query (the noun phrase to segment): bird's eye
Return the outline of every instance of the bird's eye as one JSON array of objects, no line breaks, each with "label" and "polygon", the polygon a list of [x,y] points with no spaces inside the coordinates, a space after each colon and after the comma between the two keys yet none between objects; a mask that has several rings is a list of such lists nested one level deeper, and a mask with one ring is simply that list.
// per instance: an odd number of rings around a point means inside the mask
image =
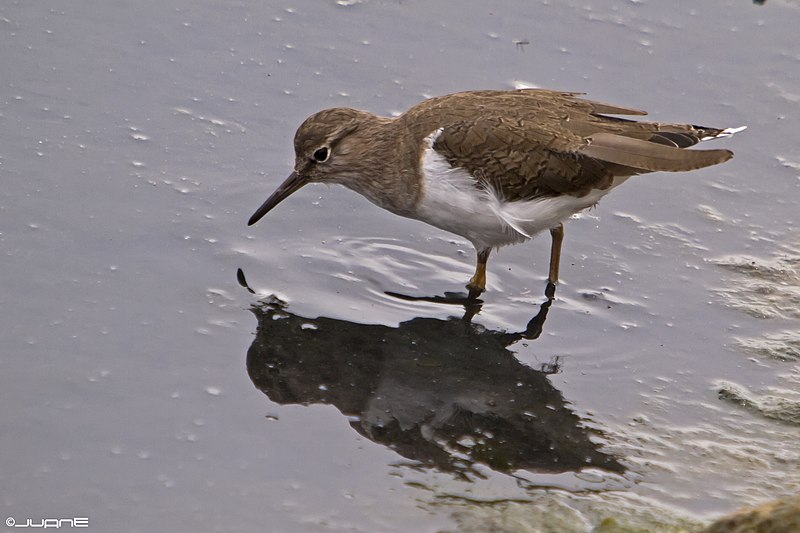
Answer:
[{"label": "bird's eye", "polygon": [[323,162],[327,160],[329,156],[329,151],[327,147],[321,147],[313,152],[312,156],[315,161],[319,162]]}]

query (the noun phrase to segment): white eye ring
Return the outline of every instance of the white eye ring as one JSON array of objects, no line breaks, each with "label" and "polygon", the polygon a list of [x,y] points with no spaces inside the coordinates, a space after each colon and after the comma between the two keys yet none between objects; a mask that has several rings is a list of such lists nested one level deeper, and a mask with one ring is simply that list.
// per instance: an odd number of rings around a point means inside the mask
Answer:
[{"label": "white eye ring", "polygon": [[330,154],[330,150],[325,146],[323,146],[314,151],[312,155],[314,161],[319,162],[324,162],[328,159]]}]

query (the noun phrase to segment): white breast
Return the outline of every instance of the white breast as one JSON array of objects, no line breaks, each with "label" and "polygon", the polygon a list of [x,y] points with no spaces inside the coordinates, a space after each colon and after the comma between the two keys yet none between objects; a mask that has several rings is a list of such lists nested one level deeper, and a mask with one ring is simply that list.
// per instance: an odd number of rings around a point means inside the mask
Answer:
[{"label": "white breast", "polygon": [[[441,131],[436,131],[426,139],[427,145],[422,158],[422,166],[424,177],[423,196],[416,213],[416,218],[439,228],[462,236],[471,241],[477,250],[522,242],[547,229],[554,227],[573,214],[593,205],[612,188],[596,190],[581,198],[566,195],[523,201],[505,201],[494,191],[489,188],[477,188],[475,179],[464,169],[452,167],[445,158],[432,149],[433,142]],[[622,182],[625,178],[615,180],[614,187]]]}]

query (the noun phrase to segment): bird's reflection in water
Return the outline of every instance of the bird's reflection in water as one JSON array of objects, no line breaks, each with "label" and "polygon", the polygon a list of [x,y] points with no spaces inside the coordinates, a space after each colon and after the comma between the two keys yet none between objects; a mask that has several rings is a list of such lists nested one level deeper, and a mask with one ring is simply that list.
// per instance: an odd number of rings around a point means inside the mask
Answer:
[{"label": "bird's reflection in water", "polygon": [[353,428],[368,439],[386,445],[409,460],[466,478],[481,474],[473,466],[480,463],[500,472],[526,471],[556,473],[592,467],[620,473],[624,470],[614,457],[600,451],[581,421],[549,381],[546,374],[558,371],[557,359],[537,370],[521,364],[507,347],[520,339],[537,337],[551,301],[545,302],[524,333],[493,332],[470,322],[471,310],[464,319],[415,318],[394,328],[381,325],[368,325],[327,318],[305,318],[291,313],[285,303],[273,297],[251,308],[258,320],[257,334],[247,354],[247,368],[253,383],[273,401],[280,404],[331,404],[348,417]]}]

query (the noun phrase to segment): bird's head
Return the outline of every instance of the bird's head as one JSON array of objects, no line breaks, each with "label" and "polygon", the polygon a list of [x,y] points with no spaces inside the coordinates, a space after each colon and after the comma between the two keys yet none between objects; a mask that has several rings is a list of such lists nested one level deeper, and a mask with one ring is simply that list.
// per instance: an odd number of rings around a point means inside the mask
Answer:
[{"label": "bird's head", "polygon": [[370,131],[374,131],[374,127],[391,120],[376,116],[370,113],[348,108],[334,108],[321,111],[307,118],[298,129],[294,138],[295,160],[294,171],[259,208],[250,218],[248,225],[254,224],[282,201],[308,183],[330,183],[349,185],[360,176],[358,169],[363,167],[370,156],[368,151]]}]

